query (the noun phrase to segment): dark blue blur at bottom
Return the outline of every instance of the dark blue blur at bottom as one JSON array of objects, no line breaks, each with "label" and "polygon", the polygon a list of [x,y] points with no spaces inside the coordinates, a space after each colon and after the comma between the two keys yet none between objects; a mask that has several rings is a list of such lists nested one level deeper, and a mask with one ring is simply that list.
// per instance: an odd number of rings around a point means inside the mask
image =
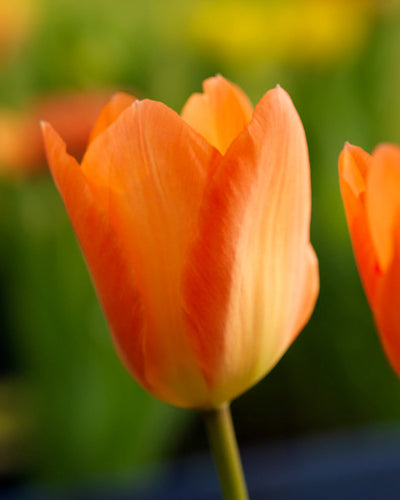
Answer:
[{"label": "dark blue blur at bottom", "polygon": [[[400,496],[400,428],[376,428],[347,432],[342,432],[281,442],[267,446],[262,446],[246,450],[242,454],[246,477],[249,487],[251,500],[355,500],[398,500]],[[221,496],[215,470],[210,455],[186,458],[150,471],[144,471],[143,478],[139,483],[118,485],[104,484],[73,491],[63,492],[36,487],[32,490],[12,488],[0,493],[1,500],[138,500],[220,500]]]}]

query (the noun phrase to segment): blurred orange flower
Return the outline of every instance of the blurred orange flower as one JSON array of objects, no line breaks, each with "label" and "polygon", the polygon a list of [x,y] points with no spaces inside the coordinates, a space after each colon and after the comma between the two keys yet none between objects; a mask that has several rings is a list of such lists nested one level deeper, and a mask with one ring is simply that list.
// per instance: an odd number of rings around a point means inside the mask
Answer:
[{"label": "blurred orange flower", "polygon": [[340,155],[339,168],[341,191],[354,252],[363,285],[386,353],[395,371],[400,377],[400,148],[394,145],[386,144],[378,146],[370,156],[360,148],[347,144]]},{"label": "blurred orange flower", "polygon": [[0,110],[0,176],[7,177],[17,177],[26,176],[44,170],[46,161],[39,124],[40,120],[47,120],[54,124],[63,136],[68,141],[71,152],[77,156],[81,156],[86,148],[92,128],[101,109],[110,97],[110,92],[84,92],[55,95],[38,100],[32,107],[30,111],[22,112]]},{"label": "blurred orange flower", "polygon": [[280,88],[267,92],[253,111],[248,99],[238,87],[218,76],[204,81],[204,94],[192,94],[180,116],[161,103],[147,100],[128,103],[126,97],[116,96],[99,118],[94,135],[81,164],[66,152],[65,143],[48,123],[43,126],[48,161],[85,255],[100,298],[109,321],[117,348],[127,368],[149,392],[167,402],[181,407],[216,408],[242,393],[270,371],[291,344],[311,315],[319,288],[317,261],[309,240],[310,206],[311,202],[308,155],[304,129],[288,94]]}]

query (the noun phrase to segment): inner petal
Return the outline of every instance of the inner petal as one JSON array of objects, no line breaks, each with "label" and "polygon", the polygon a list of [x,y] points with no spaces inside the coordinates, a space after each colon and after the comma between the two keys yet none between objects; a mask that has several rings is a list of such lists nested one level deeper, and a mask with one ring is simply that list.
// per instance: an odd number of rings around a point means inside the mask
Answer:
[{"label": "inner petal", "polygon": [[162,104],[150,101],[137,101],[122,112],[118,119],[91,143],[82,164],[82,170],[98,201],[106,212],[118,238],[123,244],[134,272],[143,306],[144,326],[143,345],[146,383],[159,398],[179,406],[201,406],[206,398],[207,389],[201,372],[187,338],[185,319],[182,309],[181,286],[182,268],[187,258],[188,245],[197,230],[197,220],[209,166],[217,152],[175,113]]},{"label": "inner petal", "polygon": [[218,75],[203,82],[204,94],[196,93],[189,98],[184,107],[181,114],[182,118],[211,144],[224,154],[238,134],[247,126],[251,118],[253,108],[248,98],[240,88]]}]

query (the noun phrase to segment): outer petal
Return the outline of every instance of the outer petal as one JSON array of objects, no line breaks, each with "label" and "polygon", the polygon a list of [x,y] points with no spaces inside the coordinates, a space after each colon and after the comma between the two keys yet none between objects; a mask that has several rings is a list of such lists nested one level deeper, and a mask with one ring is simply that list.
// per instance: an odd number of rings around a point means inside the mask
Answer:
[{"label": "outer petal", "polygon": [[373,311],[379,334],[385,351],[395,371],[400,377],[400,212],[398,212],[393,234],[394,245],[394,249],[392,253],[393,257],[391,262],[381,281],[379,292]]},{"label": "outer petal", "polygon": [[357,264],[360,275],[369,303],[373,303],[376,291],[377,281],[381,274],[371,234],[370,226],[366,209],[365,198],[367,172],[371,169],[372,157],[360,148],[349,144],[346,144],[339,158],[339,168],[340,186],[348,225]]},{"label": "outer petal", "polygon": [[124,242],[130,264],[136,277],[144,312],[144,333],[142,346],[145,358],[145,377],[154,394],[170,403],[183,406],[203,406],[208,398],[208,388],[187,336],[187,330],[182,309],[181,278],[189,244],[197,232],[197,219],[210,164],[219,153],[196,133],[175,113],[161,103],[146,101],[136,101],[105,131],[91,144],[82,164],[82,168],[88,182],[116,232],[118,240]]},{"label": "outer petal", "polygon": [[103,108],[94,126],[90,135],[89,143],[91,142],[115,121],[122,112],[134,102],[136,98],[128,94],[121,92],[117,92],[111,99]]},{"label": "outer petal", "polygon": [[[185,281],[187,314],[192,323],[193,341],[213,389],[213,404],[218,405],[238,395],[265,375],[276,363],[288,347],[310,313],[315,302],[318,289],[318,270],[310,255],[309,236],[310,210],[311,201],[308,156],[305,137],[301,122],[288,95],[282,89],[278,88],[267,93],[258,104],[248,128],[235,141],[222,160],[206,192],[200,219],[200,232],[187,267]],[[307,314],[302,309],[306,304]]]},{"label": "outer petal", "polygon": [[307,323],[314,309],[315,304],[319,291],[319,278],[318,259],[310,243],[309,244],[305,254],[306,264],[304,268],[304,273],[303,277],[299,279],[300,284],[300,292],[302,304],[299,308],[297,321],[293,339],[294,340]]},{"label": "outer petal", "polygon": [[143,318],[141,302],[130,263],[126,258],[126,254],[111,225],[108,215],[96,202],[76,160],[66,153],[65,144],[49,124],[43,124],[43,132],[48,160],[53,177],[63,199],[86,259],[101,302],[105,311],[117,341],[117,346],[121,355],[129,369],[140,382],[147,388],[143,352]]},{"label": "outer petal", "polygon": [[248,124],[251,118],[252,112],[252,105],[247,97],[240,88],[229,82],[221,76],[207,79],[203,83],[204,94],[193,94],[188,100],[181,113],[182,118],[189,124],[212,145],[216,147],[221,153],[225,153],[232,142],[237,136]]},{"label": "outer petal", "polygon": [[367,212],[370,223],[371,232],[378,259],[382,269],[385,270],[390,264],[393,254],[393,234],[395,222],[400,209],[400,147],[393,145],[385,144],[377,147],[373,153],[373,160],[368,177],[367,184]]}]

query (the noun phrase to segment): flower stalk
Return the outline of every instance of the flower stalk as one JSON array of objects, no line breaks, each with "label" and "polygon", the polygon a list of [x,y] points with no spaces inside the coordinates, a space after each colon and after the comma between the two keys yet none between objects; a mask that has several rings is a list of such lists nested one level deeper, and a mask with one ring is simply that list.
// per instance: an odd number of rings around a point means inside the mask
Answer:
[{"label": "flower stalk", "polygon": [[248,500],[248,493],[233,424],[229,404],[217,409],[204,411],[204,418],[210,444],[216,465],[224,500]]}]

